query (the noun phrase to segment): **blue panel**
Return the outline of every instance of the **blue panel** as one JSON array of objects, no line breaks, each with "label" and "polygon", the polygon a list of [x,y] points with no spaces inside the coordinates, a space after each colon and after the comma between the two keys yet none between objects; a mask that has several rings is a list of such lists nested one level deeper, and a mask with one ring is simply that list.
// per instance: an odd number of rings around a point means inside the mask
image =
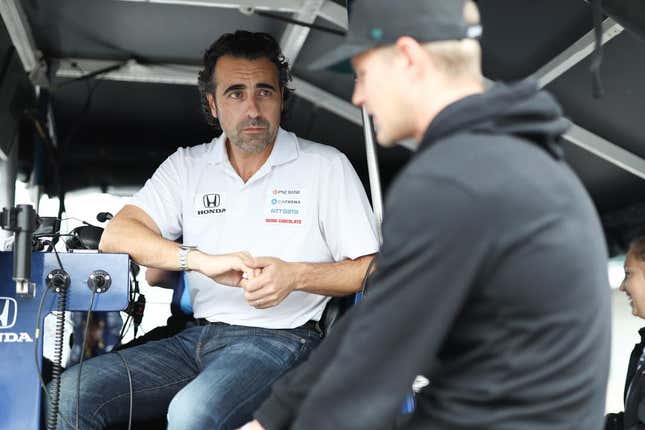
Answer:
[{"label": "blue panel", "polygon": [[[12,254],[8,252],[0,252],[0,406],[0,429],[39,430],[41,392],[34,362],[35,332],[37,326],[41,328],[45,315],[56,307],[56,294],[48,292],[41,321],[36,322],[38,306],[46,287],[45,278],[50,271],[59,268],[58,262],[54,253],[33,253],[31,279],[36,285],[36,298],[17,298],[15,294],[15,282],[11,280],[12,270]],[[87,310],[90,302],[91,292],[87,285],[88,275],[95,270],[103,270],[111,274],[112,284],[107,292],[95,296],[93,311],[118,311],[127,308],[129,288],[129,258],[127,254],[69,253],[59,253],[64,268],[71,276],[71,287],[68,294],[68,310],[78,311]],[[42,342],[40,342],[38,356],[42,357]]]}]

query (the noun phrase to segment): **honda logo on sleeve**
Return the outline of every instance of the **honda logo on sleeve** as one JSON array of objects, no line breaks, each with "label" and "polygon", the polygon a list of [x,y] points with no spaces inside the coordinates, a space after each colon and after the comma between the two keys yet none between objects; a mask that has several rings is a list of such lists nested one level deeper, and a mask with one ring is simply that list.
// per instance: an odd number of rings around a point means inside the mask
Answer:
[{"label": "honda logo on sleeve", "polygon": [[17,303],[15,299],[7,297],[0,297],[0,329],[7,329],[12,328],[15,324],[17,316]]},{"label": "honda logo on sleeve", "polygon": [[220,206],[220,195],[218,194],[207,194],[203,196],[203,203],[205,208],[215,208]]}]

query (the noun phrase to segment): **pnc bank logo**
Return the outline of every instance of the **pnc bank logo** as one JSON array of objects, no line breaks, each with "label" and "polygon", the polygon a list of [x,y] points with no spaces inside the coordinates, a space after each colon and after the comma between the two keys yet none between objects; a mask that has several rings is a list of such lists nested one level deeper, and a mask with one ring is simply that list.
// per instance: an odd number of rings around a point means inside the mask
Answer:
[{"label": "pnc bank logo", "polygon": [[221,200],[220,195],[218,194],[207,194],[203,196],[203,204],[205,208],[216,208],[220,206]]},{"label": "pnc bank logo", "polygon": [[12,328],[15,324],[17,317],[17,303],[15,299],[8,297],[0,297],[0,329],[7,329]]}]

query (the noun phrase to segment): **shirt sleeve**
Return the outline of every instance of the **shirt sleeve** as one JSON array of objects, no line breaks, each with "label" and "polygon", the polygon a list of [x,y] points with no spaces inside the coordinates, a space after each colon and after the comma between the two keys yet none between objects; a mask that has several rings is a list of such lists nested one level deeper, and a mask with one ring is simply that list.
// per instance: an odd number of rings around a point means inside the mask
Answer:
[{"label": "shirt sleeve", "polygon": [[379,246],[376,223],[371,207],[361,182],[348,159],[344,154],[340,153],[334,159],[327,174],[320,183],[321,195],[319,210],[320,227],[334,260],[339,261],[349,258],[353,259],[378,252]]},{"label": "shirt sleeve", "polygon": [[490,218],[474,195],[454,183],[426,178],[406,178],[405,184],[391,189],[384,226],[384,243],[377,267],[364,300],[350,316],[351,321],[336,354],[320,375],[300,407],[292,428],[312,430],[323,429],[371,429],[388,428],[400,413],[403,401],[417,375],[426,373],[435,364],[438,351],[463,305],[488,253],[492,235],[485,223]]},{"label": "shirt sleeve", "polygon": [[140,191],[135,194],[128,204],[137,206],[149,215],[156,224],[164,238],[174,240],[181,236],[183,220],[182,199],[187,168],[185,161],[184,148],[180,148],[162,163]]}]

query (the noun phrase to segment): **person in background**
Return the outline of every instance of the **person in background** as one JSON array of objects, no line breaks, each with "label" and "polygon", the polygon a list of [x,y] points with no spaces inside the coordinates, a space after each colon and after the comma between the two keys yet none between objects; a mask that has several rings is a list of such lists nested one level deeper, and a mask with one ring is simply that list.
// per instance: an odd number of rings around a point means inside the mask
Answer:
[{"label": "person in background", "polygon": [[[631,354],[627,371],[624,398],[625,412],[617,414],[610,414],[607,418],[606,430],[645,430],[645,353],[644,349],[645,343],[645,327],[638,330],[641,339],[640,343],[636,344]],[[630,243],[624,266],[625,277],[619,289],[627,295],[633,315],[645,320],[645,236],[641,236]]]}]

